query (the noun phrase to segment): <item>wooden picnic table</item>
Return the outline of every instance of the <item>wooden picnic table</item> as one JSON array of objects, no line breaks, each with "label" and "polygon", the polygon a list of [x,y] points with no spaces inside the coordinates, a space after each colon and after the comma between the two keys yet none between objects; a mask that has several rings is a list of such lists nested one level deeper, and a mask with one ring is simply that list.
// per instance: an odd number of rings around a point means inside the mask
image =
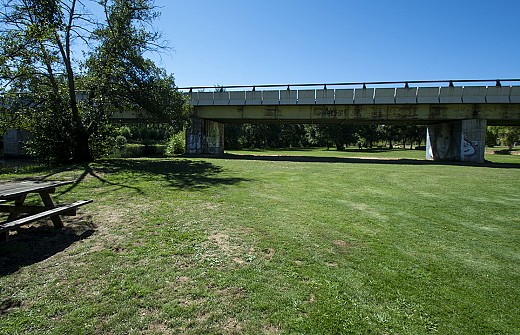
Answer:
[{"label": "wooden picnic table", "polygon": [[[71,204],[56,206],[51,198],[51,194],[55,192],[56,188],[60,186],[71,184],[73,181],[18,181],[12,182],[0,183],[0,212],[9,213],[5,221],[0,223],[0,240],[7,240],[10,230],[25,224],[48,217],[52,220],[54,227],[62,229],[63,225],[60,215],[76,215],[76,208],[89,203],[93,200],[83,200],[75,202]],[[44,205],[26,205],[25,202],[29,194],[38,194]]]}]

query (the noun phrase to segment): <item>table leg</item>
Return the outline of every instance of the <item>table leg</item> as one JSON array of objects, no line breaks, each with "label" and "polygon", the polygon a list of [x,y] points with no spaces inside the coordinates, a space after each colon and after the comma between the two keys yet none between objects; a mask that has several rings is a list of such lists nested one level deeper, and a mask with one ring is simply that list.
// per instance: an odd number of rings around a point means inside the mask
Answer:
[{"label": "table leg", "polygon": [[[55,206],[48,192],[39,192],[40,196],[43,202],[46,207],[55,208]],[[62,221],[58,214],[50,217],[53,223],[55,228],[63,228],[64,226]]]},{"label": "table leg", "polygon": [[[21,195],[15,200],[14,205],[17,206],[22,206],[27,196],[27,194],[22,194],[24,195]],[[11,221],[17,218],[20,214],[15,211],[11,212],[10,213],[7,220],[7,221]]]}]

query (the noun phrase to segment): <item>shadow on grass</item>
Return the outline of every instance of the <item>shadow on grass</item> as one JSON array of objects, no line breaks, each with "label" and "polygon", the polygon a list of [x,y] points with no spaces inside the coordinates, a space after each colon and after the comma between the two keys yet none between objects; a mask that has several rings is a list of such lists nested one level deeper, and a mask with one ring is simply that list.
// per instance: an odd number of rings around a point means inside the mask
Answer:
[{"label": "shadow on grass", "polygon": [[482,164],[465,162],[449,161],[434,161],[414,159],[372,158],[335,157],[300,156],[296,155],[266,155],[230,154],[228,153],[218,157],[224,159],[246,160],[265,161],[303,162],[310,163],[339,163],[362,164],[380,164],[389,165],[393,164],[398,165],[439,165],[462,166],[469,166],[491,168],[499,168],[520,169],[520,164],[508,163],[496,163],[487,161]]},{"label": "shadow on grass", "polygon": [[144,194],[143,190],[138,186],[141,181],[156,181],[160,179],[167,181],[172,188],[198,190],[220,185],[233,185],[250,179],[225,177],[219,176],[223,171],[221,167],[205,161],[194,161],[190,159],[176,158],[123,158],[121,159],[106,159],[87,164],[56,167],[35,167],[26,171],[35,174],[43,172],[47,173],[36,178],[23,178],[38,181],[54,180],[56,175],[69,171],[83,170],[73,183],[66,187],[62,187],[57,194],[61,195],[69,192],[75,188],[86,178],[94,178],[104,184],[132,190],[139,194]]},{"label": "shadow on grass", "polygon": [[[321,148],[321,151],[336,151],[340,153],[352,152],[353,153],[377,153],[397,151],[408,151],[409,149],[395,149],[383,148],[363,148],[361,149],[348,147],[342,150],[338,150],[331,148],[329,149],[325,148]],[[307,152],[316,151],[317,147],[292,147],[288,148],[284,147],[282,148],[270,148],[266,149],[254,148],[235,149],[237,150],[241,150],[249,152],[255,152],[262,153],[266,151],[266,150],[274,152],[280,151],[281,152],[285,152],[289,151],[296,152]]]},{"label": "shadow on grass", "polygon": [[40,262],[64,250],[76,242],[90,237],[95,232],[95,227],[92,223],[90,216],[79,216],[65,220],[65,227],[60,229],[55,229],[50,222],[21,227],[16,230],[14,235],[12,234],[7,241],[0,242],[0,276],[4,276],[15,272],[23,267]]},{"label": "shadow on grass", "polygon": [[[60,194],[69,192],[82,182],[86,177],[93,177],[100,181],[101,183],[133,190],[139,194],[144,194],[143,190],[138,186],[141,181],[155,181],[159,179],[166,180],[171,187],[179,189],[199,190],[220,185],[231,185],[250,180],[242,178],[232,178],[219,176],[222,172],[222,168],[209,162],[175,158],[149,159],[144,159],[114,159],[102,160],[92,164],[87,164],[82,166],[83,172],[75,181],[75,182],[63,190]],[[44,180],[51,178],[56,173],[52,173],[40,178]],[[117,181],[110,177],[114,174],[118,174]]]},{"label": "shadow on grass", "polygon": [[176,159],[116,159],[101,161],[95,170],[105,174],[127,172],[131,175],[135,175],[144,180],[154,180],[161,178],[167,181],[171,187],[182,189],[201,189],[221,185],[233,185],[245,181],[249,179],[239,178],[224,177],[220,175],[223,171],[222,167],[213,164],[205,161],[194,161],[190,159],[174,158]]}]

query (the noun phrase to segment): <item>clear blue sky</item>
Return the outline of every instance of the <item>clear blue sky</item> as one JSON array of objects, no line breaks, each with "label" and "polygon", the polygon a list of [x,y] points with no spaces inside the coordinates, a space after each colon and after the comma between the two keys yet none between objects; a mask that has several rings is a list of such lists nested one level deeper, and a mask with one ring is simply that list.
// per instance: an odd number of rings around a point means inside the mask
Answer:
[{"label": "clear blue sky", "polygon": [[346,82],[455,79],[520,78],[520,0],[356,0],[258,0],[156,0],[156,5],[160,6],[162,14],[156,25],[174,50],[153,60],[175,76],[177,87],[194,86]]}]

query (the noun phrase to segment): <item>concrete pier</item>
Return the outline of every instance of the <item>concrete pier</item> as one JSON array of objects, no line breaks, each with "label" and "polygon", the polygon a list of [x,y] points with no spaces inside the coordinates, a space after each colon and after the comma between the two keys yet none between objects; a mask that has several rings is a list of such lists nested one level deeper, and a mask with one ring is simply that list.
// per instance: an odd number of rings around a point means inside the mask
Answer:
[{"label": "concrete pier", "polygon": [[465,120],[441,123],[429,125],[427,129],[426,159],[440,161],[458,161],[478,163],[484,163],[485,140],[487,120],[471,119]]},{"label": "concrete pier", "polygon": [[191,154],[207,154],[220,155],[224,153],[224,124],[214,121],[197,118],[191,118],[191,124],[186,133],[186,153]]}]

